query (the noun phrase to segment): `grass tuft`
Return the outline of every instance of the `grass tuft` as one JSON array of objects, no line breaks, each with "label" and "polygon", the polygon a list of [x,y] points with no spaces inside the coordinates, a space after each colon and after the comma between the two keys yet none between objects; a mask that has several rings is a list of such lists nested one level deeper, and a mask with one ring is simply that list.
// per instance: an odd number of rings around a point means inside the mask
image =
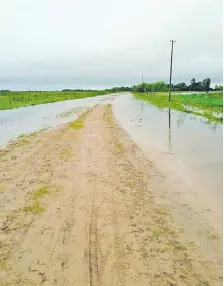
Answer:
[{"label": "grass tuft", "polygon": [[120,143],[116,143],[115,145],[117,149],[120,149],[118,150],[123,151],[123,145]]},{"label": "grass tuft", "polygon": [[48,188],[46,187],[42,187],[33,194],[30,197],[32,203],[29,205],[24,207],[23,210],[26,214],[30,213],[37,214],[42,212],[46,209],[44,207],[40,205],[40,199],[42,199],[44,195],[48,193]]},{"label": "grass tuft", "polygon": [[84,123],[83,120],[79,119],[78,119],[74,121],[69,124],[69,127],[76,130],[81,129],[85,128],[84,127]]},{"label": "grass tuft", "polygon": [[33,194],[33,199],[36,200],[41,199],[47,192],[48,194],[48,188],[47,187],[43,187],[38,190],[38,191]]},{"label": "grass tuft", "polygon": [[60,152],[60,158],[71,158],[72,156],[71,152],[67,150]]},{"label": "grass tuft", "polygon": [[1,248],[0,257],[0,269],[6,269],[7,267],[7,262],[11,255],[11,250],[9,245],[6,245],[2,243],[0,243],[0,250]]},{"label": "grass tuft", "polygon": [[84,125],[85,121],[85,120],[90,110],[88,110],[82,114],[74,121],[69,124],[69,127],[76,130],[83,129],[85,124]]},{"label": "grass tuft", "polygon": [[23,209],[26,214],[30,213],[37,214],[38,214],[44,211],[46,209],[40,205],[39,201],[34,200],[32,204],[25,207],[23,208],[25,209]]}]

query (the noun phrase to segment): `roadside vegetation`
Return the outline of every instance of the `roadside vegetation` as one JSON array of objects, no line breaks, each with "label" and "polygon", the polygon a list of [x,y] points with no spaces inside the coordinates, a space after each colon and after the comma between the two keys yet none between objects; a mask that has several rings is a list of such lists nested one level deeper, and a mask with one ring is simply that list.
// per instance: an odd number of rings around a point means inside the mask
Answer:
[{"label": "roadside vegetation", "polygon": [[189,84],[184,82],[171,85],[172,96],[172,100],[170,102],[168,99],[169,84],[163,81],[153,82],[143,82],[140,84],[135,85],[131,87],[115,87],[109,90],[113,93],[116,92],[130,92],[134,94],[136,98],[148,101],[153,104],[161,108],[169,108],[174,109],[178,111],[189,113],[206,117],[208,120],[208,122],[214,122],[223,123],[223,117],[222,115],[223,111],[223,85],[216,85],[213,89],[211,86],[211,78],[206,78],[201,81],[197,81],[194,77]]},{"label": "roadside vegetation", "polygon": [[24,106],[28,106],[42,104],[62,101],[75,99],[79,99],[87,97],[92,97],[100,95],[104,95],[109,93],[109,91],[76,91],[70,90],[50,92],[44,91],[29,91],[23,92],[17,91],[19,92],[11,91],[6,91],[2,90],[4,91],[0,91],[0,110],[2,110],[16,108]]},{"label": "roadside vegetation", "polygon": [[197,115],[202,115],[208,119],[209,121],[218,122],[222,123],[223,119],[222,115],[220,115],[223,111],[223,99],[222,92],[208,93],[192,94],[188,94],[172,93],[171,100],[169,102],[168,92],[148,93],[138,93],[134,92],[135,97],[149,102],[161,108],[170,108],[179,111],[190,113]]}]

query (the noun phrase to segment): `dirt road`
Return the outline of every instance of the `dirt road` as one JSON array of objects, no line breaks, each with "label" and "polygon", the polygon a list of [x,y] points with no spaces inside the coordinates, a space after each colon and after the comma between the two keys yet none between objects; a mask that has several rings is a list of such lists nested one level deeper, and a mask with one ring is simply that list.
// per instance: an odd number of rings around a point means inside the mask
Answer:
[{"label": "dirt road", "polygon": [[56,129],[25,137],[0,152],[0,196],[0,285],[109,285],[222,285],[221,265],[207,259],[205,251],[193,242],[188,240],[183,229],[180,229],[172,216],[169,206],[162,201],[159,190],[152,187],[151,180],[153,166],[144,156],[138,148],[119,127],[113,117],[110,106],[96,106],[83,115],[76,121]]}]

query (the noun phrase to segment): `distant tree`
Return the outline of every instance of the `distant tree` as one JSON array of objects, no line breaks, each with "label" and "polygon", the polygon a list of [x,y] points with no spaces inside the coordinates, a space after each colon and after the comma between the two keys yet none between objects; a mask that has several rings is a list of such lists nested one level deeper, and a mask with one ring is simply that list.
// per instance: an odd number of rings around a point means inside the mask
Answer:
[{"label": "distant tree", "polygon": [[[157,92],[168,91],[169,86],[166,82],[160,81],[156,82],[153,82],[149,83],[145,82],[140,84],[134,85],[131,87],[123,87],[125,86],[119,87],[115,87],[110,89],[111,92],[117,92],[122,91],[120,92],[129,91],[138,92],[145,93],[143,92],[149,93],[153,93]],[[174,84],[173,83],[171,87],[173,91],[189,91],[187,90],[196,91],[207,91],[212,90],[210,86],[211,82],[210,78],[207,78],[202,81],[197,82],[195,78],[194,77],[191,81],[189,86],[184,82],[176,84],[177,85]],[[216,88],[222,90],[222,86],[217,85]]]},{"label": "distant tree", "polygon": [[196,82],[195,78],[193,78],[190,83],[190,87],[189,85],[190,90],[195,90],[196,88]]},{"label": "distant tree", "polygon": [[161,81],[153,83],[145,83],[138,85],[134,86],[135,91],[142,92],[148,92],[146,93],[151,92],[149,93],[160,91],[166,91],[167,89],[167,84],[165,82]]},{"label": "distant tree", "polygon": [[203,82],[196,82],[195,85],[195,91],[199,91],[197,92],[203,91]]},{"label": "distant tree", "polygon": [[216,91],[223,91],[223,85],[216,85],[215,88]]},{"label": "distant tree", "polygon": [[209,78],[207,78],[203,80],[202,85],[202,90],[208,92],[210,89],[211,79]]},{"label": "distant tree", "polygon": [[188,87],[186,83],[184,82],[182,83],[181,83],[174,85],[173,90],[180,91],[187,91],[188,89]]},{"label": "distant tree", "polygon": [[205,91],[207,92],[212,89],[210,87],[211,81],[211,79],[209,78],[207,78],[200,82],[196,82],[195,78],[194,77],[191,81],[190,86],[189,84],[189,89],[192,91]]}]

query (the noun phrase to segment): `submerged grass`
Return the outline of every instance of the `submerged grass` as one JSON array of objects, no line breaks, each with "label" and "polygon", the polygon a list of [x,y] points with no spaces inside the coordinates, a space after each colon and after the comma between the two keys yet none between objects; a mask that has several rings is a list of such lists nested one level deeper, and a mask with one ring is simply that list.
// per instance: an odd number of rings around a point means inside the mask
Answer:
[{"label": "submerged grass", "polygon": [[75,99],[79,99],[87,97],[93,97],[95,96],[109,94],[109,92],[107,91],[89,91],[71,92],[73,91],[67,92],[60,91],[52,92],[45,92],[47,91],[39,92],[41,91],[35,92],[26,92],[14,91],[9,92],[11,91],[8,92],[0,93],[0,110],[2,110],[16,108],[24,106],[28,106],[42,104],[55,102]]},{"label": "submerged grass", "polygon": [[187,94],[178,94],[176,93],[172,94],[172,99],[170,102],[168,99],[168,92],[159,92],[155,94],[157,95],[153,95],[142,93],[133,93],[136,98],[148,101],[153,104],[160,108],[170,108],[175,110],[205,117],[210,121],[222,123],[224,118],[215,116],[223,112],[223,98],[222,93]]}]

